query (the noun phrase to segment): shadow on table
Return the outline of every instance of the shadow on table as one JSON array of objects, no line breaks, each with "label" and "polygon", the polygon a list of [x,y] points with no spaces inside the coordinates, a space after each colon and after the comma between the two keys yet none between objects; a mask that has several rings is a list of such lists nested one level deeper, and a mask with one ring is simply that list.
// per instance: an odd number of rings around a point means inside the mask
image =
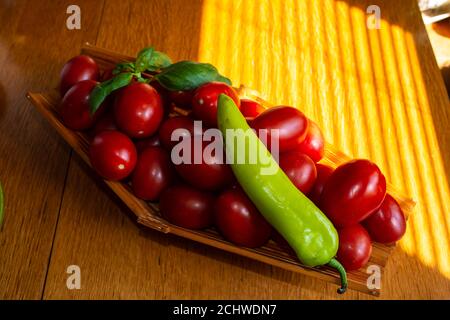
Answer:
[{"label": "shadow on table", "polygon": [[[193,254],[205,256],[205,258],[217,260],[226,265],[225,269],[236,269],[236,277],[245,282],[249,276],[252,280],[252,287],[243,287],[237,284],[235,291],[228,292],[204,292],[200,283],[196,287],[199,291],[193,291],[187,296],[170,295],[166,298],[179,299],[200,299],[217,297],[233,299],[250,298],[282,299],[288,297],[294,299],[315,299],[322,297],[341,299],[374,299],[374,296],[350,290],[347,295],[334,295],[338,286],[312,277],[288,271],[211,247],[169,234],[166,235],[139,225],[141,231],[141,235],[149,240],[157,242],[164,246],[175,246],[183,250],[187,250]],[[398,247],[390,257],[382,282],[382,286],[380,299],[387,297],[391,299],[450,299],[450,280],[441,274],[440,270],[424,265],[416,257],[408,255]],[[218,288],[222,287],[219,282],[230,281],[229,275],[211,273],[210,277],[216,279]],[[186,274],[194,274],[200,270],[190,269],[185,269]],[[223,283],[223,288],[229,288],[228,283]],[[443,287],[447,287],[447,291],[440,291]],[[260,280],[255,283],[255,277]],[[383,279],[390,279],[388,283]],[[276,285],[271,281],[276,280]],[[404,285],[409,282],[409,286]],[[433,293],[433,288],[437,289]]]},{"label": "shadow on table", "polygon": [[6,92],[5,92],[3,84],[0,81],[0,122],[6,113],[6,107],[7,109],[6,102]]},{"label": "shadow on table", "polygon": [[[68,169],[70,153],[67,145],[25,97],[27,91],[47,91],[57,86],[61,67],[71,57],[78,54],[84,42],[96,43],[97,38],[107,49],[119,44],[124,53],[139,51],[137,38],[149,45],[153,39],[160,39],[156,44],[160,50],[173,46],[179,48],[174,58],[181,58],[183,50],[188,53],[189,57],[195,60],[198,46],[196,29],[201,24],[201,0],[189,1],[193,6],[190,11],[185,9],[186,1],[179,0],[151,1],[95,1],[81,0],[76,2],[81,7],[82,21],[82,30],[70,30],[66,28],[68,2],[42,1],[37,5],[30,1],[2,1],[0,7],[0,19],[3,26],[0,31],[1,69],[0,100],[0,134],[2,183],[8,187],[5,193],[11,211],[2,233],[1,256],[12,257],[2,266],[9,281],[0,291],[0,296],[36,298],[46,278],[48,262],[52,250],[53,232],[58,232],[57,223],[62,200],[72,196],[64,192],[65,177]],[[182,35],[181,46],[176,46],[176,34]],[[194,32],[190,33],[186,26],[192,26]],[[113,19],[120,16],[125,23]],[[111,28],[118,31],[110,35]],[[102,16],[103,5],[106,17]],[[173,29],[167,27],[169,22]],[[101,24],[104,18],[107,23]]]}]

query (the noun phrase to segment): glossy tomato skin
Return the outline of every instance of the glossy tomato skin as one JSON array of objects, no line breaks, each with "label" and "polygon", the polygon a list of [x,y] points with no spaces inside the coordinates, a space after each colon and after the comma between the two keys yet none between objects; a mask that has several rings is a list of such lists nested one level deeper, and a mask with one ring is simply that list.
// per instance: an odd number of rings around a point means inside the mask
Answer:
[{"label": "glossy tomato skin", "polygon": [[239,97],[237,93],[233,88],[228,85],[224,83],[218,82],[211,82],[203,85],[196,89],[193,98],[192,103],[193,109],[193,113],[196,118],[203,121],[203,125],[207,127],[217,127],[217,110],[218,98],[220,94],[225,94],[232,98],[238,107],[240,107],[240,101]]},{"label": "glossy tomato skin", "polygon": [[265,111],[265,108],[259,103],[253,100],[247,99],[241,99],[240,102],[241,106],[240,108],[241,112],[244,116],[245,117],[253,118]]},{"label": "glossy tomato skin", "polygon": [[153,135],[157,130],[163,118],[164,112],[161,98],[157,91],[150,85],[143,83],[133,83],[120,90],[116,99],[114,107],[115,120],[118,127],[129,136],[135,138],[144,138]]},{"label": "glossy tomato skin", "polygon": [[317,175],[316,167],[314,162],[306,155],[297,151],[290,151],[290,152],[281,153],[279,163],[280,167],[286,174],[292,182],[302,193],[307,194],[312,188],[315,182]]},{"label": "glossy tomato skin", "polygon": [[336,226],[341,227],[356,224],[365,219],[379,207],[384,199],[386,192],[386,183],[385,178],[377,166],[368,160],[358,159],[346,163],[338,167],[329,178],[324,188],[321,196],[320,207],[332,222]]},{"label": "glossy tomato skin", "polygon": [[182,139],[191,137],[194,133],[194,121],[190,118],[186,116],[175,116],[177,117],[172,117],[165,120],[161,125],[159,131],[159,137],[162,145],[166,150],[170,151],[175,145],[179,143],[179,141],[172,141],[171,137],[173,132],[177,129],[186,129],[179,132],[183,134],[181,135],[180,140]]},{"label": "glossy tomato skin", "polygon": [[339,248],[337,254],[337,258],[342,264],[347,271],[357,270],[367,264],[372,252],[372,244],[368,233],[361,225],[357,224],[356,225],[348,226],[338,230],[339,240]]},{"label": "glossy tomato skin", "polygon": [[320,198],[324,187],[329,178],[333,172],[335,170],[331,167],[323,164],[316,163],[316,168],[317,176],[313,186],[312,187],[307,196],[312,201],[318,206],[319,206],[320,202]]},{"label": "glossy tomato skin", "polygon": [[221,193],[216,202],[215,207],[215,223],[223,236],[228,240],[238,245],[252,248],[264,245],[269,239],[272,233],[272,227],[264,218],[246,195],[241,188],[232,188]]},{"label": "glossy tomato skin", "polygon": [[163,217],[170,222],[179,226],[190,229],[201,229],[209,227],[213,224],[213,217],[214,203],[215,199],[213,195],[209,193],[200,191],[185,185],[180,184],[169,187],[162,193],[160,201],[160,210]]},{"label": "glossy tomato skin", "polygon": [[60,92],[63,96],[72,86],[81,81],[88,80],[92,80],[97,81],[99,78],[99,69],[97,63],[91,57],[84,55],[80,55],[74,57],[67,62],[63,67],[61,71],[60,78]]},{"label": "glossy tomato skin", "polygon": [[62,100],[60,108],[60,115],[65,125],[72,130],[84,130],[93,126],[98,117],[100,117],[104,110],[102,105],[93,116],[90,114],[89,97],[91,92],[98,82],[91,80],[86,80],[77,83],[67,91]]},{"label": "glossy tomato skin", "polygon": [[323,158],[324,152],[324,144],[325,146],[323,135],[319,127],[316,123],[309,119],[309,124],[307,133],[305,138],[303,142],[299,144],[299,145],[295,150],[303,153],[307,155],[315,162],[319,161]]},{"label": "glossy tomato skin", "polygon": [[94,137],[89,149],[89,156],[92,167],[105,179],[115,181],[122,180],[131,174],[137,162],[137,153],[133,142],[124,134],[118,131],[104,131]]},{"label": "glossy tomato skin", "polygon": [[284,152],[295,149],[297,147],[302,143],[306,136],[308,128],[308,120],[302,112],[292,107],[286,106],[279,106],[268,109],[252,120],[252,127],[261,138],[261,132],[258,130],[267,129],[267,145],[270,151],[271,149],[271,144],[272,134],[271,129],[279,130],[279,152]]},{"label": "glossy tomato skin", "polygon": [[192,108],[192,102],[195,90],[188,90],[186,91],[169,91],[169,98],[171,102],[172,102],[179,107],[187,110]]},{"label": "glossy tomato skin", "polygon": [[406,231],[406,220],[403,212],[397,201],[390,195],[387,194],[380,208],[374,213],[364,220],[362,224],[369,234],[372,240],[381,243],[389,244],[400,240]]},{"label": "glossy tomato skin", "polygon": [[149,201],[154,201],[158,200],[163,190],[165,189],[173,183],[175,177],[175,173],[169,156],[165,150],[160,147],[151,147],[146,149],[138,156],[138,160],[132,176],[132,186],[133,192],[138,198]]},{"label": "glossy tomato skin", "polygon": [[148,148],[155,147],[159,147],[161,144],[159,137],[156,133],[155,135],[152,136],[147,138],[141,139],[135,141],[135,144],[138,154],[142,152]]},{"label": "glossy tomato skin", "polygon": [[[184,162],[175,166],[177,172],[185,182],[201,190],[214,191],[218,190],[231,184],[234,180],[234,176],[230,167],[226,162],[224,152],[222,155],[205,152],[205,149],[210,142],[201,142],[201,135],[200,137],[188,139],[189,144],[191,147],[191,156],[188,160],[188,164]],[[202,154],[197,157],[200,159],[199,163],[195,163],[196,158],[194,154],[201,149]],[[196,148],[196,144],[201,148]]]},{"label": "glossy tomato skin", "polygon": [[149,84],[157,91],[160,96],[161,99],[164,112],[164,118],[167,118],[171,110],[170,106],[171,108],[170,95],[169,97],[170,92],[165,88],[157,81],[156,80],[152,80]]}]

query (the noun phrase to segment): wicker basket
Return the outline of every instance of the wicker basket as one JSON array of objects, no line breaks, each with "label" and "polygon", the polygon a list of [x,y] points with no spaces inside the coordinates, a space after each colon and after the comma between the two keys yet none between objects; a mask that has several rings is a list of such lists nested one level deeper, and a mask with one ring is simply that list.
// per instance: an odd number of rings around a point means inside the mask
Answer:
[{"label": "wicker basket", "polygon": [[[149,203],[135,197],[127,184],[120,182],[104,181],[136,215],[137,222],[150,228],[155,229],[163,233],[170,233],[230,252],[237,254],[291,271],[322,279],[340,285],[339,275],[335,270],[326,266],[313,268],[302,265],[293,254],[284,250],[273,241],[269,241],[265,246],[253,249],[237,246],[225,240],[213,229],[199,231],[189,230],[169,223],[160,216],[157,203]],[[70,130],[63,125],[58,114],[57,108],[60,102],[60,97],[57,89],[43,93],[28,92],[27,97],[48,121],[85,162],[90,165],[88,155],[89,142],[86,134]],[[81,53],[88,55],[95,59],[101,69],[110,68],[118,62],[134,60],[133,58],[102,49],[87,44],[82,48]],[[359,270],[348,272],[349,288],[374,295],[379,295],[381,290],[368,288],[367,281],[370,274],[363,268]],[[388,258],[395,246],[374,243],[371,258],[367,265],[377,265],[382,273]],[[351,159],[331,145],[327,144],[325,150],[325,158],[320,162],[334,167]],[[411,213],[415,204],[411,199],[396,190],[392,185],[388,183],[387,190],[399,203],[407,218]],[[242,87],[237,90],[241,97],[247,97],[257,100],[266,107],[271,107],[270,103],[258,97],[257,93],[249,89]]]}]

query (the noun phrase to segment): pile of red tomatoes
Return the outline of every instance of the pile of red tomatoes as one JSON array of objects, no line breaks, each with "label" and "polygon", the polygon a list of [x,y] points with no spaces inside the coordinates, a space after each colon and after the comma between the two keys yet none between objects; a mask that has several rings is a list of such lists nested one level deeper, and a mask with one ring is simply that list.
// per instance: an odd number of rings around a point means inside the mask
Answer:
[{"label": "pile of red tomatoes", "polygon": [[[112,76],[110,72],[101,73],[95,61],[87,56],[77,56],[67,62],[62,71],[60,87],[63,96],[60,111],[61,118],[66,126],[73,130],[86,131],[92,137],[89,154],[92,166],[103,179],[128,182],[135,196],[147,201],[159,201],[162,216],[172,223],[185,228],[196,229],[215,227],[228,240],[239,246],[256,247],[264,245],[271,237],[282,246],[286,245],[282,238],[273,230],[239,186],[230,167],[213,156],[196,164],[174,164],[171,159],[171,151],[177,142],[171,140],[173,130],[183,128],[188,139],[203,133],[194,131],[194,120],[201,120],[204,128],[217,127],[217,103],[219,94],[225,93],[234,100],[253,129],[279,129],[279,165],[297,188],[311,199],[328,217],[338,230],[340,242],[337,258],[347,270],[358,269],[365,265],[371,256],[372,242],[391,243],[400,239],[405,232],[406,224],[404,214],[395,199],[386,192],[386,181],[378,166],[367,160],[353,160],[334,169],[319,162],[324,154],[324,140],[320,128],[295,107],[282,106],[266,109],[255,101],[240,98],[232,87],[220,82],[211,82],[189,91],[168,91],[156,82],[144,83],[135,81],[111,94],[93,116],[89,111],[89,94],[98,82]],[[183,109],[187,115],[170,116],[173,106]],[[207,142],[202,142],[202,149],[207,148]]]}]

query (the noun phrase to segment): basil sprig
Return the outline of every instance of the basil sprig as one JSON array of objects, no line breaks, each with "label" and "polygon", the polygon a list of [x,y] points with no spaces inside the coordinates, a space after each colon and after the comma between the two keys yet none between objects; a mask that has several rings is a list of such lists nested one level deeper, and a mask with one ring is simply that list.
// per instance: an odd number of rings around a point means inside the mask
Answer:
[{"label": "basil sprig", "polygon": [[95,86],[91,93],[89,98],[90,110],[91,114],[94,114],[99,108],[108,95],[112,93],[115,90],[128,85],[131,81],[133,77],[132,73],[126,72],[128,73],[121,73],[110,79]]},{"label": "basil sprig", "polygon": [[161,73],[157,74],[154,78],[165,88],[172,91],[182,91],[194,89],[206,83],[214,81],[224,82],[231,85],[231,81],[227,78],[219,74],[218,70],[213,65],[206,63],[201,63],[190,61],[180,61],[169,66],[163,69]]},{"label": "basil sprig", "polygon": [[152,72],[153,72],[169,67],[172,63],[171,59],[165,54],[161,52],[158,51],[154,51],[149,64],[146,70]]},{"label": "basil sprig", "polygon": [[164,53],[157,51],[152,47],[148,47],[140,51],[137,58],[135,62],[126,62],[117,64],[113,72],[114,75],[118,74],[122,72],[131,72],[135,74],[138,78],[141,76],[141,73],[146,71],[153,72],[160,70],[167,67],[171,65],[172,63],[171,59]]},{"label": "basil sprig", "polygon": [[140,51],[137,58],[135,62],[135,71],[138,72],[144,72],[150,65],[154,51],[154,47],[150,47],[144,49]]},{"label": "basil sprig", "polygon": [[[217,69],[212,65],[207,63],[201,63],[190,61],[181,61],[173,64],[170,58],[164,53],[157,51],[152,47],[148,47],[141,50],[134,62],[127,61],[122,63],[118,63],[112,73],[114,77],[97,85],[91,93],[89,101],[91,114],[95,113],[109,94],[118,89],[128,85],[134,77],[139,82],[148,83],[152,80],[156,80],[165,88],[172,91],[184,91],[194,89],[206,83],[214,81],[223,82],[231,86],[231,81],[219,73]],[[145,72],[158,73],[150,78],[141,75]]]},{"label": "basil sprig", "polygon": [[142,77],[142,73],[146,71],[154,72],[166,67],[170,66],[172,62],[166,54],[155,50],[151,46],[140,51],[135,62],[125,62],[117,64],[112,73],[114,77],[97,85],[93,90],[90,95],[89,101],[91,114],[94,114],[99,108],[108,95],[110,95],[113,91],[128,85],[135,76],[138,82],[149,82],[149,80]]},{"label": "basil sprig", "polygon": [[135,62],[135,72],[143,72],[148,71],[153,72],[167,67],[171,65],[172,63],[171,59],[165,54],[161,52],[154,50],[152,46],[144,49],[140,51],[137,58]]},{"label": "basil sprig", "polygon": [[119,74],[123,72],[134,72],[134,70],[135,66],[133,62],[126,62],[122,63],[118,63],[115,68],[112,72],[113,75],[115,75]]}]

